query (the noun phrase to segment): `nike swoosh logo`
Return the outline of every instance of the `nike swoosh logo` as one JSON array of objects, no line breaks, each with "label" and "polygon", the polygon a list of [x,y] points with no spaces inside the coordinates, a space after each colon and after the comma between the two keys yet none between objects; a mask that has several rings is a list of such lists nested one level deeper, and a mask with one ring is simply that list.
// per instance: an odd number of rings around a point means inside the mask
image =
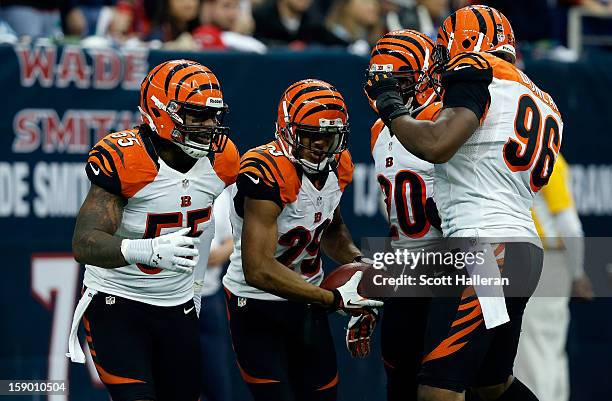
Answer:
[{"label": "nike swoosh logo", "polygon": [[459,66],[453,69],[453,71],[461,70],[462,69],[471,67],[468,65],[462,65],[464,66]]},{"label": "nike swoosh logo", "polygon": [[192,306],[192,307],[188,309],[184,309],[184,314],[186,315],[190,313],[195,307],[196,306]]},{"label": "nike swoosh logo", "polygon": [[100,169],[95,167],[96,166],[92,163],[89,163],[91,169],[95,175],[99,175],[100,171]]},{"label": "nike swoosh logo", "polygon": [[353,306],[357,307],[361,307],[364,305],[353,303],[350,299],[347,303],[347,305],[348,307]]},{"label": "nike swoosh logo", "polygon": [[246,176],[255,184],[259,184],[260,180],[260,178],[259,177],[255,177],[255,178],[252,176],[248,174],[245,174],[245,176]]}]

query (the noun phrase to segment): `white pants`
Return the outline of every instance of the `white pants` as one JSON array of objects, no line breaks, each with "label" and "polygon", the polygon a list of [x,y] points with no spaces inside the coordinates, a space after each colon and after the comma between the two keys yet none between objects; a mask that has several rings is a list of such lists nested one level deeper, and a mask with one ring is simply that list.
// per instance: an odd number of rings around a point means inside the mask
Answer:
[{"label": "white pants", "polygon": [[522,321],[522,331],[514,367],[514,375],[533,391],[540,401],[567,401],[569,397],[569,376],[567,355],[565,350],[569,321],[569,309],[568,304],[571,291],[571,280],[570,275],[563,252],[555,250],[544,251],[544,258],[542,276],[534,295],[527,304]]}]

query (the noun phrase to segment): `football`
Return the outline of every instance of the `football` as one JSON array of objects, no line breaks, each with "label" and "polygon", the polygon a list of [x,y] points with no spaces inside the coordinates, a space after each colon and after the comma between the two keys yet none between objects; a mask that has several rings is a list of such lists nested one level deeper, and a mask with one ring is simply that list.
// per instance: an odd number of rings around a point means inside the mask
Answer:
[{"label": "football", "polygon": [[367,282],[368,278],[375,270],[372,265],[359,262],[355,262],[340,266],[327,275],[319,287],[329,290],[335,289],[343,285],[358,271],[363,271],[364,275],[358,287],[358,292],[363,293],[364,287],[364,283]]}]

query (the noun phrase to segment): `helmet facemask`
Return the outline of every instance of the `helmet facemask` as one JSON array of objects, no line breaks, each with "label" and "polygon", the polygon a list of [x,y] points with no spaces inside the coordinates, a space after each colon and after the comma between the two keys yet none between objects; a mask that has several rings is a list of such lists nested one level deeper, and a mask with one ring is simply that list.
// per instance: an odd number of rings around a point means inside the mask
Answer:
[{"label": "helmet facemask", "polygon": [[[346,150],[347,146],[348,137],[350,129],[348,124],[342,124],[341,120],[327,120],[321,119],[321,126],[316,126],[291,123],[281,130],[280,135],[282,140],[288,148],[286,151],[291,154],[293,159],[302,166],[307,173],[312,174],[329,171],[331,161],[339,154]],[[309,160],[308,156],[314,160]]]},{"label": "helmet facemask", "polygon": [[[211,153],[219,153],[223,151],[228,140],[229,128],[222,125],[225,114],[228,109],[225,104],[221,107],[202,106],[190,103],[179,102],[172,100],[167,104],[166,111],[173,121],[174,125],[171,135],[173,142],[177,144],[185,153],[194,158],[200,158],[205,157]],[[212,125],[205,125],[207,121],[212,121]]]}]

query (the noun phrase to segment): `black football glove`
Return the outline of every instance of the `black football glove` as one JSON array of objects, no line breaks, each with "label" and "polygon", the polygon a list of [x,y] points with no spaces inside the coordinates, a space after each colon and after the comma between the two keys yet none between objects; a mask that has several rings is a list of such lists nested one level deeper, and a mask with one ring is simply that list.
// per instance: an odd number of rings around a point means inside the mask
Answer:
[{"label": "black football glove", "polygon": [[402,115],[409,114],[409,110],[405,107],[401,92],[399,82],[390,75],[383,73],[370,75],[364,87],[364,89],[368,97],[372,102],[380,117],[388,128],[393,120]]}]

